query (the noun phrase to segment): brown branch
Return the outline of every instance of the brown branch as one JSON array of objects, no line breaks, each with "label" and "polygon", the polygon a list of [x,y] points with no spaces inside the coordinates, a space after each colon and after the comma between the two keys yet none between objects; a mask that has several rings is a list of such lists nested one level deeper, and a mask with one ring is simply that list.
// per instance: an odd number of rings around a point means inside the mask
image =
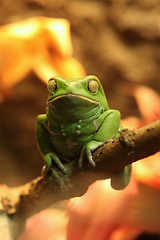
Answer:
[{"label": "brown branch", "polygon": [[2,204],[0,208],[1,212],[5,212],[13,218],[18,219],[25,219],[34,213],[43,209],[56,202],[73,197],[80,196],[85,193],[89,185],[93,183],[94,181],[108,178],[111,173],[122,168],[127,165],[160,151],[160,120],[158,120],[148,125],[137,130],[130,130],[124,129],[121,133],[120,137],[105,144],[93,153],[93,158],[96,164],[95,168],[91,167],[87,161],[84,161],[82,168],[79,168],[76,161],[70,163],[66,165],[67,170],[67,174],[63,175],[60,171],[53,170],[52,174],[48,174],[44,177],[42,176],[24,185],[17,188],[10,188],[6,186],[0,186],[1,193],[0,198]]},{"label": "brown branch", "polygon": [[160,120],[157,120],[157,121],[136,130],[132,130],[124,129],[122,130],[120,138],[116,139],[100,148],[95,152],[93,156],[97,166],[96,169],[100,169],[104,167],[107,169],[107,172],[112,172],[120,169],[127,165],[144,158],[154,154],[159,151],[160,151]]}]

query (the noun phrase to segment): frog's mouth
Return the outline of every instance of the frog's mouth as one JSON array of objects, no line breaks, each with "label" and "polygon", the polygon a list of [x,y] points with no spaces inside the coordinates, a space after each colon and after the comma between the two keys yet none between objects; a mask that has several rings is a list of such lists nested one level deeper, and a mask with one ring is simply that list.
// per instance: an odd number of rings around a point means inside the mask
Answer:
[{"label": "frog's mouth", "polygon": [[100,109],[100,103],[97,101],[81,95],[69,94],[65,94],[63,95],[57,96],[53,98],[48,99],[48,109],[53,115],[58,116],[62,116],[62,115],[69,119],[72,119],[81,118],[81,119],[90,117],[97,114],[98,109]]},{"label": "frog's mouth", "polygon": [[73,101],[77,99],[78,100],[86,101],[90,103],[92,103],[96,105],[99,105],[99,102],[95,100],[89,98],[81,95],[71,94],[62,94],[64,95],[60,95],[53,98],[52,96],[52,98],[48,98],[48,103],[53,103],[53,102],[61,99],[65,100],[70,99],[72,101],[73,99]]}]

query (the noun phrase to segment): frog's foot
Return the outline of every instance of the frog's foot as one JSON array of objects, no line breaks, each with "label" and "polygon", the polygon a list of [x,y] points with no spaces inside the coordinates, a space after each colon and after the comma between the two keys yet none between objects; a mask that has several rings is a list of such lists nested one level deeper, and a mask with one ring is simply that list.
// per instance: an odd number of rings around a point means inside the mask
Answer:
[{"label": "frog's foot", "polygon": [[122,190],[123,189],[129,184],[131,173],[131,165],[129,165],[127,166],[121,170],[120,170],[116,172],[111,175],[111,185],[114,189],[118,190]]},{"label": "frog's foot", "polygon": [[53,163],[62,171],[62,173],[66,174],[66,170],[64,166],[57,155],[53,152],[50,152],[44,155],[45,164],[47,164],[43,167],[42,171],[42,175],[44,175],[48,172],[51,167],[52,169]]},{"label": "frog's foot", "polygon": [[81,151],[80,157],[79,160],[79,167],[82,167],[83,160],[84,158],[85,153],[86,155],[88,160],[92,167],[95,167],[96,165],[92,158],[92,152],[105,143],[101,142],[100,142],[92,140],[92,141],[84,145]]}]

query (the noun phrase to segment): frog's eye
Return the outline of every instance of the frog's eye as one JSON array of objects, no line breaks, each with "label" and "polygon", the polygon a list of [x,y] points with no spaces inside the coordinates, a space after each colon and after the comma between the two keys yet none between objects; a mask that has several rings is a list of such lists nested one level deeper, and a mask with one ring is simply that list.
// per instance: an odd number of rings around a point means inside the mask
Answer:
[{"label": "frog's eye", "polygon": [[55,79],[54,78],[50,78],[48,82],[47,88],[50,93],[54,93],[55,92],[57,87],[57,83]]},{"label": "frog's eye", "polygon": [[90,92],[95,93],[99,88],[99,83],[95,80],[89,80],[88,84],[88,88]]}]

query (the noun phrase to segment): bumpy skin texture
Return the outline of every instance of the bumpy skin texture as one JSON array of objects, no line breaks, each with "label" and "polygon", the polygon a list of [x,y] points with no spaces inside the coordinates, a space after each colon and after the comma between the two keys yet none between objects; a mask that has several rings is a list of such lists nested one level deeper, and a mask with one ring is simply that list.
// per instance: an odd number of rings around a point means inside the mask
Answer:
[{"label": "bumpy skin texture", "polygon": [[[68,162],[77,159],[81,168],[85,154],[88,160],[94,168],[95,164],[92,158],[92,151],[111,139],[115,138],[119,136],[119,129],[121,128],[120,121],[120,111],[109,109],[107,101],[101,84],[99,80],[96,76],[90,75],[80,79],[64,79],[61,77],[54,77],[49,80],[48,83],[49,96],[47,102],[47,110],[46,114],[42,114],[37,117],[37,141],[46,165],[45,172],[54,167],[55,163],[61,171],[65,174],[65,162]],[[128,166],[112,175],[111,178],[111,183],[114,188],[118,189],[122,189],[128,184],[130,177],[131,167]]]}]

